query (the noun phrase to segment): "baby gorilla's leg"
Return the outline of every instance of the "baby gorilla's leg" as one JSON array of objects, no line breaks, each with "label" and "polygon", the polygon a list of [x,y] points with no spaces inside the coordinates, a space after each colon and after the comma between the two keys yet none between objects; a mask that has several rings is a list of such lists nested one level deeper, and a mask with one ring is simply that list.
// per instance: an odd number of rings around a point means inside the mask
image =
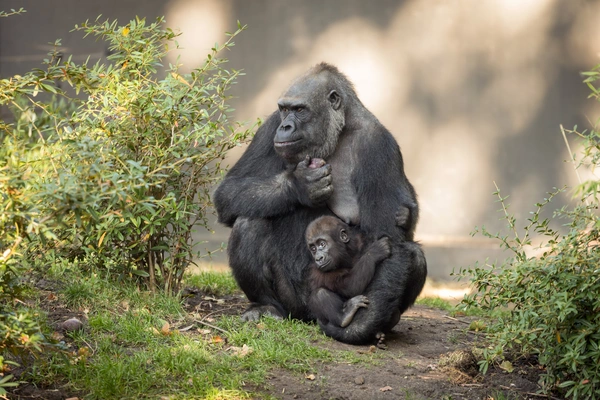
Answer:
[{"label": "baby gorilla's leg", "polygon": [[353,297],[344,303],[343,310],[342,319],[339,325],[343,328],[348,326],[354,317],[357,311],[361,308],[367,308],[369,301],[367,297],[363,295],[359,295],[354,297]]}]

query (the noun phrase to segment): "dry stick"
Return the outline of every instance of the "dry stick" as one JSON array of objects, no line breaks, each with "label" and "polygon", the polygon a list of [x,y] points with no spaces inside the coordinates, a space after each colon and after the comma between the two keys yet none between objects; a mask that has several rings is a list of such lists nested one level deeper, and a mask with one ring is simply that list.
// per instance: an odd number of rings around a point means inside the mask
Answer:
[{"label": "dry stick", "polygon": [[459,319],[448,316],[443,316],[443,317],[454,321],[459,322],[466,324],[470,324],[471,323],[467,321],[459,320]]},{"label": "dry stick", "polygon": [[208,327],[216,330],[228,335],[230,334],[230,332],[208,323],[201,320],[194,320],[194,322],[204,325]]},{"label": "dry stick", "polygon": [[[560,124],[560,128],[565,142],[572,161],[574,166],[574,168],[578,181],[581,186],[582,182],[582,181],[580,176],[578,172],[577,166],[575,163],[575,157],[571,150],[562,124]],[[590,206],[589,200],[586,196],[585,202],[587,206]]]},{"label": "dry stick", "polygon": [[547,395],[535,393],[521,391],[517,389],[509,387],[503,385],[499,385],[500,388],[507,390],[513,391],[531,396],[533,396],[547,398],[555,400],[561,400],[558,398],[554,397],[550,395]]},{"label": "dry stick", "polygon": [[570,156],[573,163],[576,175],[580,185],[582,182],[580,175],[579,175],[577,167],[575,163],[575,157],[571,149],[568,141],[563,127],[560,123],[560,128],[565,142]]}]

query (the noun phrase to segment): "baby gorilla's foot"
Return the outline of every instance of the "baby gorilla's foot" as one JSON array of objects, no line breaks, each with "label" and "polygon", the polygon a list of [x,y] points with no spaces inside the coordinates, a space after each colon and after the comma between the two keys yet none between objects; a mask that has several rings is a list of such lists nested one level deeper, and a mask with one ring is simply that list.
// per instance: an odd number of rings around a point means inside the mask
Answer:
[{"label": "baby gorilla's foot", "polygon": [[353,297],[345,302],[343,308],[343,317],[341,322],[340,327],[344,328],[348,326],[356,313],[360,308],[364,308],[368,307],[369,300],[366,296],[362,295],[357,296]]},{"label": "baby gorilla's foot", "polygon": [[380,332],[376,334],[376,338],[378,341],[376,345],[377,348],[382,349],[387,349],[387,345],[385,343],[385,334],[382,332]]}]

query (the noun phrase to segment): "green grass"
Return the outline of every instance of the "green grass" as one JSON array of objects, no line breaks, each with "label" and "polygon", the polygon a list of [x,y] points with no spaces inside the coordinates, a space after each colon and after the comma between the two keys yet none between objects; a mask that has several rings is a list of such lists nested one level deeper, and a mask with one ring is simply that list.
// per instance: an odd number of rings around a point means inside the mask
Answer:
[{"label": "green grass", "polygon": [[195,287],[204,292],[214,295],[229,295],[240,291],[231,273],[202,272],[197,274],[187,274],[184,278],[184,286],[190,286]]},{"label": "green grass", "polygon": [[423,305],[447,311],[451,311],[455,310],[455,306],[454,306],[447,301],[442,299],[438,297],[426,297],[422,298],[417,298],[416,304]]},{"label": "green grass", "polygon": [[470,316],[486,318],[497,318],[506,317],[510,312],[510,310],[496,310],[490,311],[479,308],[472,308],[465,309],[461,304],[453,305],[447,301],[438,297],[426,297],[417,299],[416,304],[422,305],[443,310],[449,312],[451,316],[455,316],[459,315],[466,316]]},{"label": "green grass", "polygon": [[[113,284],[94,276],[83,277],[71,274],[68,283],[58,295],[60,301],[86,311],[88,318],[86,330],[70,334],[66,341],[72,344],[68,352],[57,352],[37,362],[31,376],[26,378],[40,384],[60,384],[87,399],[105,399],[109,398],[138,399],[166,397],[170,399],[242,399],[256,396],[248,387],[259,391],[269,373],[280,367],[301,375],[313,371],[319,362],[376,363],[377,355],[362,354],[352,351],[330,351],[320,344],[325,338],[316,325],[292,320],[280,320],[265,318],[258,322],[243,323],[238,316],[217,318],[209,322],[222,330],[214,329],[207,333],[207,327],[198,324],[189,330],[180,333],[178,329],[193,323],[183,308],[180,299],[142,291],[128,284]],[[203,290],[210,288],[212,294],[230,294],[238,291],[230,274],[204,273],[197,276],[186,277],[185,285],[197,286]],[[165,323],[169,324],[169,332],[164,329]]]}]

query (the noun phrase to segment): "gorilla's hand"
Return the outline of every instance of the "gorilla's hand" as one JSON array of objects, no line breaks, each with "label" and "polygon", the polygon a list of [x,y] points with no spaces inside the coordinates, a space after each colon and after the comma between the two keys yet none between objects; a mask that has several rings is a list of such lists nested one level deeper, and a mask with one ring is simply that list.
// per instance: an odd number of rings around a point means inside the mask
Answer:
[{"label": "gorilla's hand", "polygon": [[304,160],[298,163],[293,173],[295,180],[298,197],[301,204],[311,207],[322,205],[327,201],[333,192],[331,172],[331,165],[325,163],[325,161],[320,159],[313,159],[312,164],[310,156],[306,156]]},{"label": "gorilla's hand", "polygon": [[388,237],[384,236],[370,245],[368,249],[368,253],[378,262],[383,260],[389,257],[391,253],[390,241]]}]

